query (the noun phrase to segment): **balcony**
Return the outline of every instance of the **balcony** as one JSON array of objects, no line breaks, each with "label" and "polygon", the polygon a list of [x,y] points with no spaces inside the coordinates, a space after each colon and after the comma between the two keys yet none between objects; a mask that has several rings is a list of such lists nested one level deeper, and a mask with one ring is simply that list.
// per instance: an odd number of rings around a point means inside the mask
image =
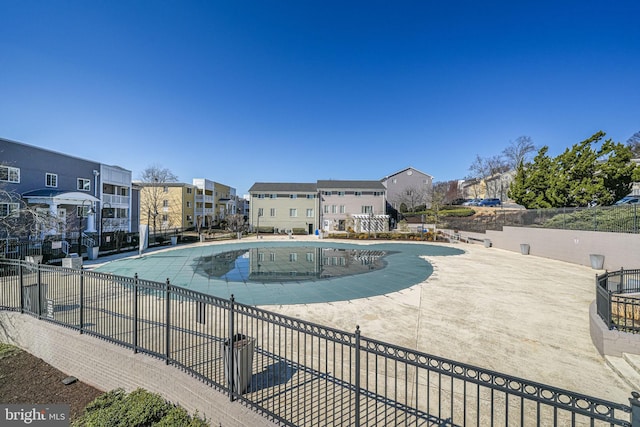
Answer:
[{"label": "balcony", "polygon": [[116,207],[113,205],[124,205],[129,206],[130,197],[128,196],[124,196],[109,194],[103,194],[102,197],[102,203],[108,203],[112,205],[112,207]]}]

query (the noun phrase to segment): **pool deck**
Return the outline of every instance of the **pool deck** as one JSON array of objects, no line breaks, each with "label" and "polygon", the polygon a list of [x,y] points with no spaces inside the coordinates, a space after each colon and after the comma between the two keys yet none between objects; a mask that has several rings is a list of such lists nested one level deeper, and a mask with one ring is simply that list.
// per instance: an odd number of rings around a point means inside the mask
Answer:
[{"label": "pool deck", "polygon": [[[621,403],[627,404],[632,389],[607,366],[591,341],[589,329],[589,306],[595,298],[595,270],[584,266],[472,244],[442,244],[465,250],[463,255],[425,257],[434,267],[434,273],[423,282],[401,291],[375,297],[328,303],[267,306],[263,308],[331,327],[352,331],[359,325],[363,335],[438,356],[538,382]],[[85,267],[90,268],[132,254],[128,253],[85,262]],[[286,236],[264,236],[265,241],[290,241]],[[296,237],[296,241],[317,239],[313,237]],[[224,244],[217,242],[194,245]]]}]

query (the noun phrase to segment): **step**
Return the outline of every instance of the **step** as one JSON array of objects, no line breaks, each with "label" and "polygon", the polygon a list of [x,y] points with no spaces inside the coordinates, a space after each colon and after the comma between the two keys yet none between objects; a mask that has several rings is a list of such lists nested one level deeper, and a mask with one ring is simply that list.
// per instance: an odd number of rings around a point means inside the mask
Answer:
[{"label": "step", "polygon": [[626,384],[630,386],[632,391],[640,391],[640,373],[623,357],[605,356],[605,362]]},{"label": "step", "polygon": [[623,357],[631,367],[635,369],[635,371],[639,373],[640,375],[640,355],[636,354],[627,353],[623,353]]}]

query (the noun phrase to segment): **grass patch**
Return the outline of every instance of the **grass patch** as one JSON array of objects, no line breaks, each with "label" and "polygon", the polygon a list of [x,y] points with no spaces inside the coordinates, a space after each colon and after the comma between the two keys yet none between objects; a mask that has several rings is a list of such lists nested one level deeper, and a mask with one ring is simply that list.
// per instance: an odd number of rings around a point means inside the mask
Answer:
[{"label": "grass patch", "polygon": [[0,344],[0,359],[3,359],[18,354],[22,352],[22,350],[15,346],[9,344],[1,343]]}]

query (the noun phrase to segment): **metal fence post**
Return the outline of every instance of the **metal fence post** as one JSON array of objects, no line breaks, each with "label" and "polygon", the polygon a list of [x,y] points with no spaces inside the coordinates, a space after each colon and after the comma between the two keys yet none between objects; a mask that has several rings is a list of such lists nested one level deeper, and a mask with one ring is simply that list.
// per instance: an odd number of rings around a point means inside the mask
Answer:
[{"label": "metal fence post", "polygon": [[165,342],[166,346],[165,357],[165,362],[168,366],[170,358],[170,282],[168,277],[165,284],[166,288],[166,292],[165,296],[166,300],[166,327]]},{"label": "metal fence post", "polygon": [[636,391],[631,391],[632,396],[629,400],[631,408],[631,427],[640,427],[640,394]]},{"label": "metal fence post", "polygon": [[41,270],[39,264],[37,267],[37,282],[36,286],[37,296],[37,305],[36,303],[38,319],[42,319],[41,312]]},{"label": "metal fence post", "polygon": [[138,352],[138,279],[138,273],[134,274],[133,299],[133,316],[132,320],[133,324],[133,346],[134,354]]},{"label": "metal fence post", "polygon": [[24,275],[22,262],[19,261],[18,264],[19,279],[20,295],[20,313],[24,313],[24,278],[23,273]]},{"label": "metal fence post", "polygon": [[80,334],[84,333],[83,332],[84,326],[84,306],[83,302],[84,298],[84,271],[83,268],[80,272],[79,289],[79,320]]},{"label": "metal fence post", "polygon": [[228,329],[229,335],[229,344],[228,348],[223,342],[223,351],[228,352],[228,354],[223,356],[223,360],[226,358],[228,362],[228,367],[224,367],[228,377],[227,380],[227,384],[229,388],[229,393],[230,401],[233,402],[234,400],[234,369],[233,346],[234,324],[234,295],[232,294],[230,298],[229,321],[229,325]]},{"label": "metal fence post", "polygon": [[355,334],[355,426],[358,427],[360,426],[360,370],[361,366],[360,359],[360,328],[357,324]]}]

